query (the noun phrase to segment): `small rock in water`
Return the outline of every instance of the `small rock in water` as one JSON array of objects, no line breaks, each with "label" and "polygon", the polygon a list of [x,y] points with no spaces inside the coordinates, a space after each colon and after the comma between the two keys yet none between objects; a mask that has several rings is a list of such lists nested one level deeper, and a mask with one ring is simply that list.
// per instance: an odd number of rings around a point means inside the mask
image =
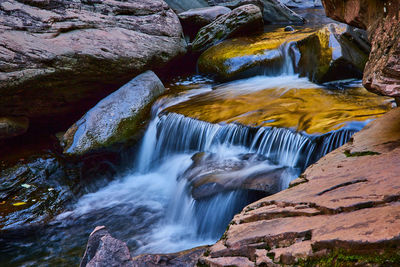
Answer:
[{"label": "small rock in water", "polygon": [[284,30],[284,31],[289,32],[295,31],[294,27],[292,26],[286,26]]}]

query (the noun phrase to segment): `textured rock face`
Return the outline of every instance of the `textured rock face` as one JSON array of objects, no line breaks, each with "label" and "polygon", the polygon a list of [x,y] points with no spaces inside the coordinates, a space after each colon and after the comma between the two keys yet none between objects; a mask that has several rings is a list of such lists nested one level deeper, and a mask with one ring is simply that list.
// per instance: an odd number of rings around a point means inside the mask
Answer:
[{"label": "textured rock face", "polygon": [[65,148],[64,153],[71,155],[80,155],[91,152],[114,145],[131,139],[139,128],[146,110],[154,99],[165,91],[163,84],[152,71],[148,71],[136,77],[128,83],[101,101],[94,107],[90,110],[64,134]]},{"label": "textured rock face", "polygon": [[372,47],[371,53],[364,73],[363,82],[366,88],[371,91],[380,94],[396,97],[400,97],[400,70],[399,66],[400,58],[400,25],[400,3],[395,0],[387,0],[383,1],[377,0],[357,0],[351,1],[329,0],[323,0],[324,7],[328,16],[336,20],[367,30]]},{"label": "textured rock face", "polygon": [[321,0],[281,0],[281,2],[285,5],[290,8],[309,8],[318,7],[322,7],[322,5]]},{"label": "textured rock face", "polygon": [[63,120],[53,118],[78,116],[102,98],[147,69],[160,67],[167,62],[185,52],[185,44],[182,38],[182,29],[178,18],[163,0],[96,1],[24,1],[8,0],[0,2],[0,116],[26,116],[33,122],[47,122],[56,123]]},{"label": "textured rock face", "polygon": [[0,117],[0,140],[20,135],[26,132],[29,126],[29,119],[25,117]]},{"label": "textured rock face", "polygon": [[260,8],[254,5],[245,5],[239,7],[235,9],[231,12],[225,15],[220,16],[220,17],[210,24],[202,28],[201,28],[192,44],[192,49],[195,51],[203,51],[215,44],[223,40],[238,34],[244,33],[248,34],[257,31],[261,30],[263,27],[263,23],[262,16]]},{"label": "textured rock face", "polygon": [[129,250],[126,243],[112,237],[108,232],[104,226],[99,226],[94,229],[94,231],[90,234],[86,250],[80,265],[82,267],[107,267],[111,266],[132,267],[134,266],[133,262],[131,258]]},{"label": "textured rock face", "polygon": [[[395,109],[375,121],[354,136],[352,141],[329,154],[307,169],[298,181],[294,181],[291,188],[251,204],[239,214],[235,216],[229,228],[220,241],[215,244],[200,261],[210,264],[224,262],[223,267],[239,260],[247,260],[252,264],[273,266],[274,262],[281,264],[294,264],[302,260],[308,261],[310,266],[317,266],[318,260],[340,254],[341,258],[332,259],[331,266],[337,261],[345,266],[357,264],[363,266],[368,263],[374,263],[380,266],[395,266],[400,264],[398,251],[400,244],[398,237],[400,230],[398,219],[400,215],[400,183],[398,177],[400,170],[400,109]],[[343,255],[352,255],[349,259]]]}]

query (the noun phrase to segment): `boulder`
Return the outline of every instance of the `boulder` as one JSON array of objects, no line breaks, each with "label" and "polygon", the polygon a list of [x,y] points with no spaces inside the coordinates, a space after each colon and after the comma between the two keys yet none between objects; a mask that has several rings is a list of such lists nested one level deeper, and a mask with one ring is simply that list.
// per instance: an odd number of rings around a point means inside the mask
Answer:
[{"label": "boulder", "polygon": [[195,9],[191,9],[187,11],[180,13],[178,16],[180,20],[185,34],[189,35],[194,37],[199,30],[201,28],[209,24],[222,15],[229,13],[231,9],[221,6],[214,6],[212,7],[208,7]]},{"label": "boulder", "polygon": [[303,181],[286,190],[260,200],[245,207],[241,213],[235,216],[222,238],[201,258],[200,262],[218,262],[237,257],[247,259],[252,264],[272,266],[278,265],[323,266],[396,266],[400,264],[399,241],[400,224],[397,218],[400,216],[400,181],[397,176],[400,171],[400,109],[394,109],[375,121],[354,135],[352,141],[330,153],[308,168],[301,177]]},{"label": "boulder", "polygon": [[[226,159],[217,157],[218,155],[201,152],[196,154],[192,157],[193,163],[180,178],[185,179],[191,184],[191,191],[193,198],[198,199],[209,197],[222,192],[244,189],[262,191],[268,194],[273,194],[283,189],[281,182],[284,175],[288,175],[289,171],[287,168],[275,165],[271,163],[263,156],[255,154],[247,154],[241,155],[237,158],[230,158]],[[261,171],[258,167],[263,166]]]},{"label": "boulder", "polygon": [[304,39],[297,42],[297,46],[300,52],[301,56],[297,66],[300,76],[307,76],[312,82],[321,83],[338,80],[353,78],[361,78],[366,63],[368,59],[368,52],[366,47],[351,36],[357,34],[346,32],[346,27],[336,24],[330,24],[317,32]]},{"label": "boulder", "polygon": [[29,119],[25,117],[0,117],[0,140],[24,134],[28,129],[29,125]]},{"label": "boulder", "polygon": [[249,34],[263,29],[263,23],[261,11],[256,5],[245,5],[237,8],[227,14],[221,16],[210,24],[202,28],[201,28],[192,44],[193,51],[203,51],[212,46],[230,37],[244,33]]},{"label": "boulder", "polygon": [[268,24],[302,24],[306,21],[304,19],[286,6],[279,0],[210,0],[211,4],[216,5],[223,5],[233,9],[234,8],[247,4],[254,4],[260,7],[261,11],[262,10],[264,22]]},{"label": "boulder", "polygon": [[208,7],[209,6],[207,2],[207,0],[165,0],[165,1],[169,6],[171,8],[177,13],[179,13],[192,9]]},{"label": "boulder", "polygon": [[163,0],[95,1],[32,1],[5,0],[0,2],[0,88],[0,117],[21,116],[28,117],[32,125],[38,123],[49,125],[66,122],[70,124],[101,99],[137,75],[148,69],[160,68],[169,61],[185,53],[185,43],[182,37],[182,30],[178,17]]},{"label": "boulder", "polygon": [[123,143],[133,138],[137,132],[152,102],[165,91],[163,84],[155,74],[150,70],[136,77],[119,89],[102,100],[95,106],[87,112],[84,116],[68,129],[63,138],[65,146],[64,153],[71,156],[77,156],[111,147],[116,144]]},{"label": "boulder", "polygon": [[285,53],[283,45],[286,43],[293,43],[299,40],[303,39],[311,34],[308,30],[302,30],[294,32],[287,32],[283,29],[277,29],[277,30],[261,34],[261,35],[250,37],[243,37],[226,40],[208,49],[199,56],[198,63],[198,70],[202,73],[213,76],[217,79],[223,81],[246,77],[251,77],[258,74],[269,75],[273,75],[282,74],[286,58],[292,56]]},{"label": "boulder", "polygon": [[367,30],[372,47],[368,62],[365,69],[363,77],[363,84],[369,90],[375,93],[395,97],[400,97],[400,71],[399,67],[400,57],[399,58],[400,50],[399,41],[400,35],[400,18],[398,14],[400,9],[400,2],[393,0],[384,1],[374,0],[359,0],[351,1],[329,0],[322,0],[327,16],[355,27]]},{"label": "boulder", "polygon": [[90,235],[85,252],[80,264],[80,267],[107,267],[112,266],[131,267],[135,266],[130,255],[130,253],[126,243],[112,237],[108,232],[104,226],[97,226]]}]

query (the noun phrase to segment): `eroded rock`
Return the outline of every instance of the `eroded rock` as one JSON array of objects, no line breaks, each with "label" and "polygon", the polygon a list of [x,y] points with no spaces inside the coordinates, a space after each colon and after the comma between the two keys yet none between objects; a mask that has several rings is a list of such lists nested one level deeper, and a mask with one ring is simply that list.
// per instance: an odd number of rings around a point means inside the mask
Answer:
[{"label": "eroded rock", "polygon": [[133,138],[139,128],[149,106],[157,97],[165,91],[163,84],[155,74],[150,70],[136,77],[128,83],[101,101],[94,107],[90,110],[65,133],[64,138],[65,147],[64,152],[66,155],[77,156],[96,151],[100,149],[109,148],[116,144],[123,143]]},{"label": "eroded rock", "polygon": [[29,118],[32,123],[57,124],[79,117],[95,103],[145,70],[158,68],[185,52],[185,43],[182,37],[182,29],[178,18],[163,0],[95,1],[24,1],[8,0],[0,2],[0,116],[24,116]]},{"label": "eroded rock", "polygon": [[201,28],[192,44],[193,51],[203,51],[221,41],[230,37],[240,34],[249,34],[263,29],[263,23],[261,11],[256,5],[245,5],[237,8],[227,14],[221,16],[210,24],[202,28]]},{"label": "eroded rock", "polygon": [[400,2],[393,0],[382,1],[376,0],[361,0],[351,1],[329,0],[322,0],[327,16],[350,25],[367,30],[372,47],[371,53],[363,77],[363,83],[366,88],[371,91],[380,94],[395,97],[400,97],[400,73],[399,64],[400,60],[399,55],[400,48],[399,44],[400,28],[399,18]]}]

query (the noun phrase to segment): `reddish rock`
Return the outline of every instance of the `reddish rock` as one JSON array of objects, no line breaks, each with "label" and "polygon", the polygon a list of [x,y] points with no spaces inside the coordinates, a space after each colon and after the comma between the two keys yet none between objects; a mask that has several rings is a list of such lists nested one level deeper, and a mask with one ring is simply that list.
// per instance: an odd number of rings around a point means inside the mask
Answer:
[{"label": "reddish rock", "polygon": [[367,30],[372,47],[369,59],[364,72],[363,83],[367,89],[378,94],[386,95],[394,97],[400,97],[400,14],[400,2],[396,0],[351,0],[347,1],[337,0],[323,0],[324,7],[328,16],[334,19],[356,27],[362,28]]},{"label": "reddish rock", "polygon": [[[400,177],[400,109],[395,109],[370,124],[363,130],[355,135],[348,144],[332,152],[307,169],[300,179],[288,189],[250,204],[239,214],[235,216],[229,228],[219,242],[211,247],[209,255],[200,259],[210,262],[219,262],[231,257],[244,257],[255,263],[270,266],[274,263],[293,265],[300,259],[322,257],[339,249],[349,254],[360,255],[375,253],[396,253],[400,247],[399,235],[400,231]],[[266,259],[265,254],[272,260]]]}]

